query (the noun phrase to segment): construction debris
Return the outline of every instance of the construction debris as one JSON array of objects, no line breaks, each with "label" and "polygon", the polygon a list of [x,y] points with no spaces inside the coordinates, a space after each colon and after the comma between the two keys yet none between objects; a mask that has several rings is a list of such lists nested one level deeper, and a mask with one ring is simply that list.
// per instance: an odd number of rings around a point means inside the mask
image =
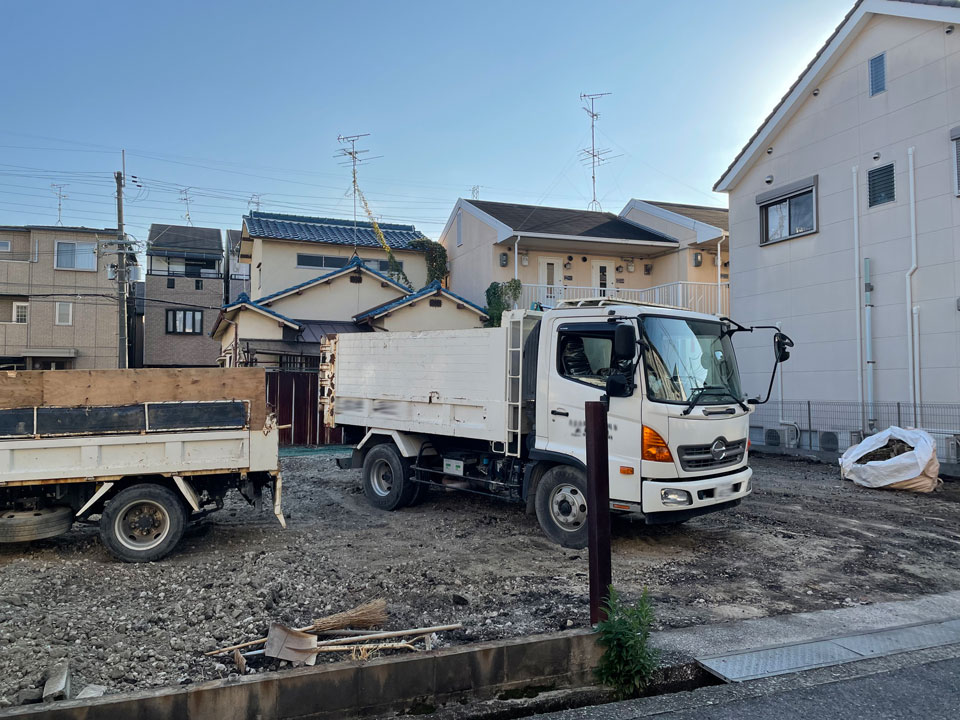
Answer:
[{"label": "construction debris", "polygon": [[[308,626],[292,629],[300,633],[313,632],[318,633],[348,628],[369,628],[381,625],[387,621],[386,601],[382,599],[377,599],[358,606],[349,610],[315,620]],[[267,642],[268,638],[264,637],[254,640],[207,652],[205,656],[212,656],[246,648]]]},{"label": "construction debris", "polygon": [[246,674],[246,661],[245,659],[239,650],[234,650],[233,654],[233,658],[237,671],[241,675]]},{"label": "construction debris", "polygon": [[94,684],[87,684],[76,697],[75,699],[83,699],[99,697],[103,696],[107,689],[105,686]]},{"label": "construction debris", "polygon": [[69,665],[66,661],[55,665],[48,671],[47,676],[42,693],[42,698],[43,702],[50,702],[62,700],[67,700],[71,698],[71,679]]},{"label": "construction debris", "polygon": [[891,438],[886,444],[862,456],[855,461],[858,464],[865,464],[869,462],[888,460],[892,458],[914,450],[914,447],[896,438]]},{"label": "construction debris", "polygon": [[266,656],[292,662],[295,665],[314,665],[316,661],[317,649],[317,636],[287,627],[279,623],[272,623],[269,630],[264,651]]},{"label": "construction debris", "polygon": [[931,493],[943,484],[938,475],[940,468],[936,453],[936,442],[930,434],[922,430],[908,429],[891,426],[885,430],[869,436],[858,444],[847,449],[839,460],[842,477],[865,487]]}]

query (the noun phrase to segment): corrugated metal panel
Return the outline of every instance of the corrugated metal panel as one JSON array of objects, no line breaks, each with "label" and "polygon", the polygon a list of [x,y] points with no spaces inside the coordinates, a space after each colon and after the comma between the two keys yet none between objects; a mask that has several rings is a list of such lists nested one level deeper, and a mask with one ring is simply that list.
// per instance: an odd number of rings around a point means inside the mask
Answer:
[{"label": "corrugated metal panel", "polygon": [[870,207],[886,203],[895,201],[895,169],[893,163],[874,169],[868,171],[868,201]]},{"label": "corrugated metal panel", "polygon": [[885,63],[885,52],[869,60],[870,95],[873,96],[886,90]]}]

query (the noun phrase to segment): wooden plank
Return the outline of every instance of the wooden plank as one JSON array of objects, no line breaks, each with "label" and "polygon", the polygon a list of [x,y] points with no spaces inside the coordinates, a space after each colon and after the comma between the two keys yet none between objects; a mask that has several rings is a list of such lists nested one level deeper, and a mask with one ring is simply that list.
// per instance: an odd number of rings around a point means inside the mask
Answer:
[{"label": "wooden plank", "polygon": [[0,409],[32,407],[42,404],[43,390],[42,373],[26,371],[1,371],[0,376]]},{"label": "wooden plank", "polygon": [[66,407],[111,406],[155,402],[244,400],[250,401],[251,427],[262,428],[266,418],[265,374],[262,368],[151,368],[119,370],[67,370],[0,373],[0,407]]}]

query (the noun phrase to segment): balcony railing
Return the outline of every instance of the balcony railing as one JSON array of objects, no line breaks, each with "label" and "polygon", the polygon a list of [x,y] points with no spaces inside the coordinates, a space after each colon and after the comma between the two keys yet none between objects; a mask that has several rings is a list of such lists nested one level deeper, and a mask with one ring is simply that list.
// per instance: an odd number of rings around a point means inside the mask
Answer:
[{"label": "balcony railing", "polygon": [[599,297],[607,297],[632,301],[673,306],[699,312],[717,315],[727,315],[729,311],[729,283],[721,283],[720,288],[718,309],[718,286],[714,283],[692,282],[675,282],[642,289],[609,288],[524,284],[519,303],[520,308],[529,308],[536,303],[551,307],[563,300],[575,300]]}]

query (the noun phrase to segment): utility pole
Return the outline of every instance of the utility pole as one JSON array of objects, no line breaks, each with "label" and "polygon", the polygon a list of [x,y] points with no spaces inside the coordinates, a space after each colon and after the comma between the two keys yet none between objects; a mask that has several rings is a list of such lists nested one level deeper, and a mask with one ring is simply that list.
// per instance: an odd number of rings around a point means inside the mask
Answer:
[{"label": "utility pole", "polygon": [[581,159],[591,164],[592,192],[592,201],[588,204],[588,209],[598,211],[602,209],[596,194],[596,168],[603,162],[611,158],[607,157],[610,150],[597,148],[595,138],[595,125],[599,115],[594,108],[595,100],[612,93],[598,93],[590,94],[582,93],[580,97],[581,101],[589,101],[589,107],[583,106],[584,111],[590,116],[591,124],[591,148],[581,150]]},{"label": "utility pole", "polygon": [[128,368],[127,325],[127,250],[124,228],[123,203],[124,171],[116,171],[115,176],[117,191],[117,255],[116,274],[118,286],[118,368],[123,369]]}]

